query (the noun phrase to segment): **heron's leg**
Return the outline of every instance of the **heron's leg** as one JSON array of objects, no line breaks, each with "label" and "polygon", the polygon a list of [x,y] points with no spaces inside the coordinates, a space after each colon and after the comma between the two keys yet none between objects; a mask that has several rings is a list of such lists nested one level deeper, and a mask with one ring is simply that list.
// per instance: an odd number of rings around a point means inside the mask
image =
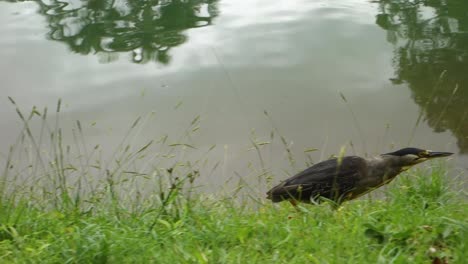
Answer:
[{"label": "heron's leg", "polygon": [[288,200],[297,212],[301,212],[300,208],[298,206],[298,201],[294,199],[289,199],[291,200]]},{"label": "heron's leg", "polygon": [[343,201],[339,200],[340,201],[330,201],[331,208],[335,211],[341,211],[339,210],[343,207],[341,206]]}]

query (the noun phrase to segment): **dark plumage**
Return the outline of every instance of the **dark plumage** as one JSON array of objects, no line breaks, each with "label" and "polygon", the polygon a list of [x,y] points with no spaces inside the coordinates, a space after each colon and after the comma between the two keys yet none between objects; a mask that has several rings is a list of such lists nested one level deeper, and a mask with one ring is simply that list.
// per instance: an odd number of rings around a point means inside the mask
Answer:
[{"label": "dark plumage", "polygon": [[397,151],[384,154],[385,155],[402,156],[410,154],[417,155],[421,153],[425,152],[425,150],[416,148],[404,148]]},{"label": "dark plumage", "polygon": [[275,202],[280,202],[286,200],[294,202],[299,201],[308,203],[313,202],[320,202],[320,197],[328,199],[340,204],[345,201],[354,199],[360,196],[392,181],[398,174],[414,165],[433,158],[451,156],[453,153],[446,152],[436,152],[415,148],[406,148],[393,152],[383,154],[373,158],[366,159],[356,156],[348,156],[339,158],[335,158],[318,163],[309,168],[282,182],[267,192],[267,198]]},{"label": "dark plumage", "polygon": [[358,179],[365,177],[366,171],[366,160],[357,156],[342,157],[341,161],[335,158],[318,163],[307,169],[284,181],[280,184],[268,191],[267,195],[274,203],[293,198],[295,200],[310,203],[311,199],[319,201],[315,198],[322,197],[339,202],[343,200],[354,188]]}]

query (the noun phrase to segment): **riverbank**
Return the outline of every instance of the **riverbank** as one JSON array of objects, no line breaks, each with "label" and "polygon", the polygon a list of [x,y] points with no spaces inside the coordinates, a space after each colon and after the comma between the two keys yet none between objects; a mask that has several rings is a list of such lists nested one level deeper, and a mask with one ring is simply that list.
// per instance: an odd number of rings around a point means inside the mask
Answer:
[{"label": "riverbank", "polygon": [[[24,128],[7,155],[1,157],[4,161],[0,176],[0,263],[432,263],[463,263],[467,259],[468,215],[466,194],[456,175],[441,162],[435,162],[409,170],[384,188],[358,200],[345,203],[336,211],[327,203],[319,205],[300,205],[297,211],[289,203],[272,204],[259,189],[265,189],[270,184],[268,171],[261,171],[257,186],[249,186],[245,181],[230,189],[231,193],[212,191],[209,195],[196,188],[203,184],[198,182],[206,157],[190,161],[182,159],[187,150],[195,148],[187,143],[186,137],[198,130],[199,117],[193,120],[184,135],[176,140],[166,136],[135,147],[139,123],[146,121],[145,117],[136,119],[107,162],[103,159],[100,145],[90,147],[79,121],[72,129],[73,146],[65,144],[59,118],[48,122],[46,109],[40,111],[34,107],[28,115],[16,107]],[[253,140],[254,148],[262,161],[260,147],[266,145]],[[56,111],[58,117],[61,105],[59,100]],[[39,118],[39,123],[32,127],[35,117]]]},{"label": "riverbank", "polygon": [[346,203],[337,211],[327,204],[317,206],[303,205],[298,212],[286,203],[274,205],[265,200],[243,204],[229,197],[197,195],[190,197],[176,191],[163,195],[154,192],[154,203],[150,199],[132,202],[106,199],[91,201],[84,201],[78,208],[58,193],[47,201],[34,200],[25,193],[18,193],[2,198],[0,206],[0,259],[2,263],[390,263],[461,263],[467,259],[468,217],[467,203],[460,193],[450,188],[445,171],[439,164],[430,169],[413,170],[399,177],[386,191],[384,199],[362,199]]}]

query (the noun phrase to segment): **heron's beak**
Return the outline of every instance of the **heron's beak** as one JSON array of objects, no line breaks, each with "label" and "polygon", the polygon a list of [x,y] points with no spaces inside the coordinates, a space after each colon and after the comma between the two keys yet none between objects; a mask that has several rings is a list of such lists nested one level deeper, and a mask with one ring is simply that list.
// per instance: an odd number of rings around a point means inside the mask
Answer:
[{"label": "heron's beak", "polygon": [[428,151],[427,156],[425,157],[432,159],[432,158],[445,157],[450,156],[455,153],[447,152],[438,152]]}]

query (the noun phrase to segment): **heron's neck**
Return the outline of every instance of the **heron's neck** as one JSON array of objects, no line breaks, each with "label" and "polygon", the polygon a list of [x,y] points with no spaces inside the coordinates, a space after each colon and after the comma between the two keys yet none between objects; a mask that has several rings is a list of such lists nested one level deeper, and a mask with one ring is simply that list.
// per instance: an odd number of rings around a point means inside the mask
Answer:
[{"label": "heron's neck", "polygon": [[397,158],[390,156],[378,156],[367,160],[368,164],[368,175],[375,180],[381,182],[391,180],[400,173],[402,172],[402,168],[399,163]]}]

